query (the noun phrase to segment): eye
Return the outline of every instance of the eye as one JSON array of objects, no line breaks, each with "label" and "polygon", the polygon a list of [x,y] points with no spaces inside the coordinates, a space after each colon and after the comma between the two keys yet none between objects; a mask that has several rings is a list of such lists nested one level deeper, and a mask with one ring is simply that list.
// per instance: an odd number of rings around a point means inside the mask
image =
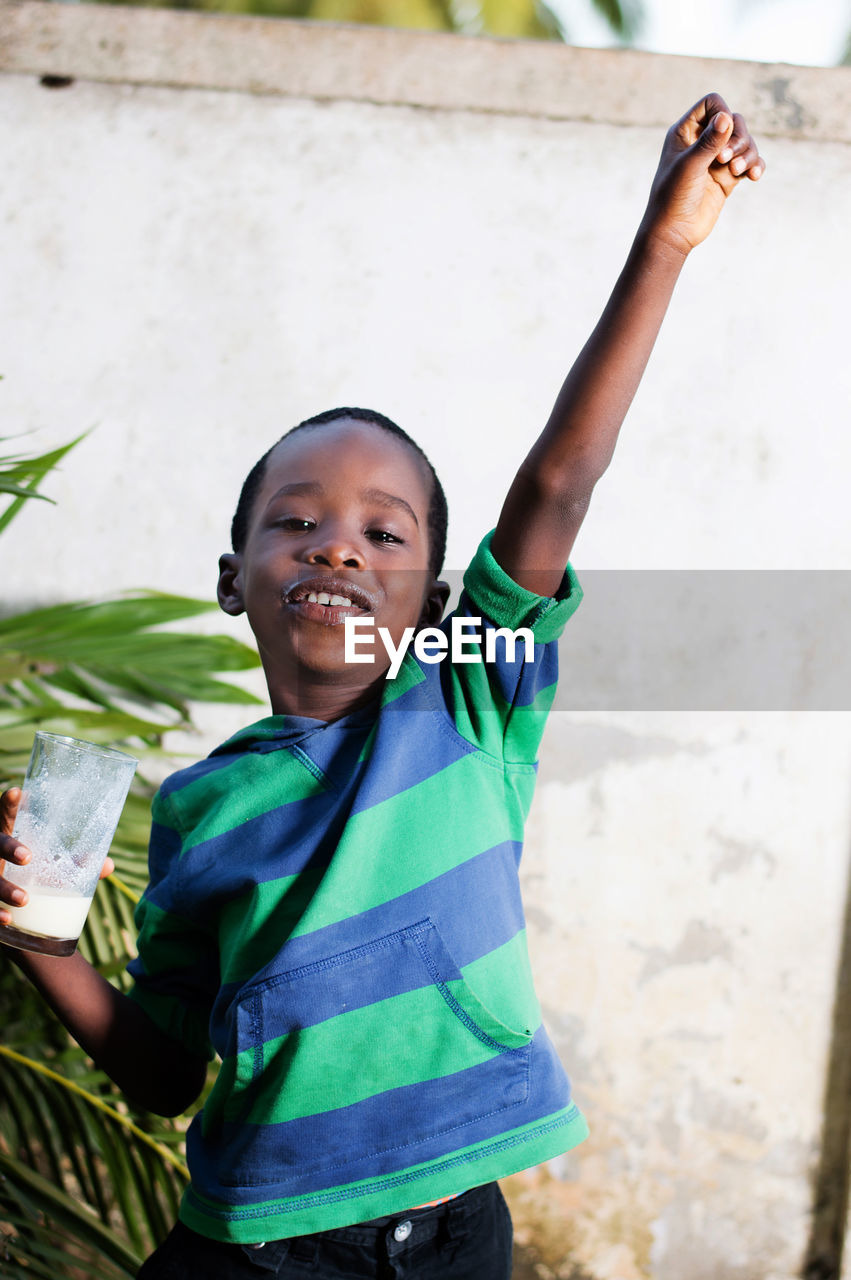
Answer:
[{"label": "eye", "polygon": [[397,543],[401,544],[403,539],[385,529],[379,528],[377,529],[367,529],[366,536],[372,541],[388,545]]},{"label": "eye", "polygon": [[285,516],[275,522],[277,526],[287,531],[300,533],[309,531],[315,527],[315,521],[311,519],[297,516]]}]

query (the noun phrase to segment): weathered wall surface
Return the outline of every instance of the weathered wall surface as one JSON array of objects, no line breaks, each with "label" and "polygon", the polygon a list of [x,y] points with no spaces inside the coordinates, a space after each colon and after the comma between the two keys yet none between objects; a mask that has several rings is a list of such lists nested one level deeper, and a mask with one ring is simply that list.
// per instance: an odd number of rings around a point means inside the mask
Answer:
[{"label": "weathered wall surface", "polygon": [[[3,540],[8,603],[85,596],[142,585],[209,595],[242,474],[275,437],[301,417],[338,403],[366,403],[395,417],[419,438],[445,478],[452,514],[449,565],[463,566],[606,297],[641,213],[664,127],[708,88],[716,87],[761,130],[769,170],[760,186],[737,193],[714,237],[689,263],[612,469],[601,485],[573,557],[579,571],[749,570],[790,574],[790,616],[808,613],[810,571],[851,568],[847,352],[850,73],[172,14],[28,3],[0,5],[1,422],[45,448],[94,427],[49,486],[58,506],[27,510]],[[824,1158],[824,1096],[829,1070],[841,1073],[850,1013],[834,1000],[842,952],[850,825],[851,729],[847,708],[750,710],[746,695],[700,712],[688,685],[670,708],[595,709],[595,700],[567,697],[548,730],[524,869],[531,939],[542,1003],[592,1127],[591,1141],[563,1161],[511,1181],[519,1232],[540,1275],[611,1280],[789,1280],[800,1273],[812,1232],[813,1181]],[[580,689],[595,654],[570,648],[564,680]],[[831,1103],[827,1136],[845,1133],[842,1104]],[[42,75],[73,77],[67,88],[44,88]],[[209,729],[218,738],[235,727],[221,715]],[[707,617],[719,600],[707,576]]]}]

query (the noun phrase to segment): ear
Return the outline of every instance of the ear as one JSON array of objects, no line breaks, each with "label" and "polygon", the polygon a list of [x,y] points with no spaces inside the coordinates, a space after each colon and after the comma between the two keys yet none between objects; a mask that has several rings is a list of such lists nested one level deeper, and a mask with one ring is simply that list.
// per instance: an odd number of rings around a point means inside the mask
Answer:
[{"label": "ear", "polygon": [[450,592],[450,586],[447,582],[440,580],[433,580],[425,600],[419,622],[419,627],[434,626],[438,625],[441,620]]},{"label": "ear", "polygon": [[219,576],[217,588],[217,597],[220,608],[226,613],[232,616],[237,616],[244,612],[244,605],[242,597],[241,576],[242,558],[240,554],[234,553],[222,554],[219,560]]}]

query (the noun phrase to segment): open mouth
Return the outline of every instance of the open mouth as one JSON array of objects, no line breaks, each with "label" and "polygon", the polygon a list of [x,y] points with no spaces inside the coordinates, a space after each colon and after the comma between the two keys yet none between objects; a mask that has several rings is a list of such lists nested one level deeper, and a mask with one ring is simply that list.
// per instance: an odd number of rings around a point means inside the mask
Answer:
[{"label": "open mouth", "polygon": [[304,580],[293,585],[283,596],[285,604],[297,610],[301,616],[330,625],[342,622],[345,618],[375,612],[376,602],[372,596],[361,587],[349,581],[322,577]]}]

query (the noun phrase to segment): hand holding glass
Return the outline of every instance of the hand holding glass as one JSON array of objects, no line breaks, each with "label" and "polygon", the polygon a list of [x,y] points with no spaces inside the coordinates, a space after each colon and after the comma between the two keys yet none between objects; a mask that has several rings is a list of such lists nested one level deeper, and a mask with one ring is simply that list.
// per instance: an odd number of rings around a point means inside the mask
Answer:
[{"label": "hand holding glass", "polygon": [[28,893],[26,905],[8,907],[13,923],[0,926],[0,941],[14,947],[55,955],[71,955],[76,946],[138,762],[123,752],[71,738],[38,731],[36,735],[12,835],[31,849],[31,862],[14,868],[14,882]]}]

